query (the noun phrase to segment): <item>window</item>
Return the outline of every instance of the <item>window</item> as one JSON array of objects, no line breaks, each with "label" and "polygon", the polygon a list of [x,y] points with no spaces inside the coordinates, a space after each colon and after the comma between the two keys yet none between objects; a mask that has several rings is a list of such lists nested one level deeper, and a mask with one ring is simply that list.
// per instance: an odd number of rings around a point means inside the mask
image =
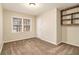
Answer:
[{"label": "window", "polygon": [[13,18],[13,32],[21,32],[22,30],[22,19],[20,18]]},{"label": "window", "polygon": [[30,31],[31,25],[31,20],[29,19],[23,18],[25,19],[21,18],[13,17],[12,22],[12,27],[13,25],[12,30],[14,32],[25,32]]},{"label": "window", "polygon": [[28,19],[23,19],[23,28],[24,26],[23,31],[29,31],[30,29],[30,20]]}]

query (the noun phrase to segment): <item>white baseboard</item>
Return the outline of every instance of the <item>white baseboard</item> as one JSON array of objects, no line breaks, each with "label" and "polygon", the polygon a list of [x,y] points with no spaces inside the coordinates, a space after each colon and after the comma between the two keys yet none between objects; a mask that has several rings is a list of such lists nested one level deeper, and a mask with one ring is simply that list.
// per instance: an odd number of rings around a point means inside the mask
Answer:
[{"label": "white baseboard", "polygon": [[60,44],[62,42],[56,43],[52,41],[44,40],[42,38],[36,37],[39,39],[50,43],[56,45]]},{"label": "white baseboard", "polygon": [[[64,41],[58,43],[52,42],[54,41],[43,40],[42,38],[36,37],[30,37],[33,38],[37,38],[50,43],[55,45],[59,45],[60,43],[64,43],[68,44],[79,47],[79,45],[68,42],[64,42]],[[24,39],[16,39],[18,40],[14,40],[4,41],[4,43],[6,43],[16,41],[22,40]],[[0,51],[1,53],[2,48],[1,46]],[[29,39],[31,38],[27,38],[25,39]]]},{"label": "white baseboard", "polygon": [[61,44],[62,42],[63,41],[59,42],[58,41],[57,45]]},{"label": "white baseboard", "polygon": [[[12,40],[4,41],[4,43],[14,42],[14,41],[25,40],[23,39],[14,39],[16,40]],[[29,38],[25,38],[25,39],[36,38],[34,37],[30,37]]]},{"label": "white baseboard", "polygon": [[[38,38],[39,39],[50,43],[56,45],[60,44],[62,42],[56,43],[52,41],[53,42],[46,40],[44,40],[38,37],[30,37],[33,38]],[[4,43],[14,42],[14,41],[25,40],[23,39],[16,39],[18,40],[14,40],[4,41]],[[31,38],[27,38],[25,39],[29,39]]]},{"label": "white baseboard", "polygon": [[64,43],[75,46],[79,47],[79,45],[68,42],[62,42]]}]

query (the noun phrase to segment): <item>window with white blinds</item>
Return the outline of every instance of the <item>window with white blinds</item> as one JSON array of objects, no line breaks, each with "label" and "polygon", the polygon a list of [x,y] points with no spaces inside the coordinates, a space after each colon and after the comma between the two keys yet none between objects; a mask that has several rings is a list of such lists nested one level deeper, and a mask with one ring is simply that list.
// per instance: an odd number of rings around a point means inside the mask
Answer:
[{"label": "window with white blinds", "polygon": [[12,31],[15,32],[25,32],[30,31],[31,27],[31,19],[21,18],[13,17],[12,20]]}]

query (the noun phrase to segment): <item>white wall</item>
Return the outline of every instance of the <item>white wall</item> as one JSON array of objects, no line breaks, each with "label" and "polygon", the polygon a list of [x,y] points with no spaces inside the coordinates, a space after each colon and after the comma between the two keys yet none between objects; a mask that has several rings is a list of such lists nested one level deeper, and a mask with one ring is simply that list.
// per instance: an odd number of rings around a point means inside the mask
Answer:
[{"label": "white wall", "polygon": [[[36,37],[36,21],[34,16],[25,14],[12,11],[6,10],[3,11],[3,15],[4,21],[3,20],[4,26],[4,40],[5,42],[9,42],[18,40],[25,39],[29,38]],[[32,31],[31,32],[27,32],[13,33],[12,30],[12,26],[11,21],[12,17],[11,19],[12,16],[21,17],[32,18]]]},{"label": "white wall", "polygon": [[2,49],[3,43],[3,13],[1,3],[0,6],[0,54]]},{"label": "white wall", "polygon": [[50,42],[54,44],[58,44],[62,42],[66,42],[65,43],[77,46],[79,46],[79,26],[62,26],[61,28],[61,24],[60,11],[58,9],[54,8],[55,9],[49,10],[49,11],[44,13],[37,17],[37,33],[38,37],[46,41]]},{"label": "white wall", "polygon": [[62,32],[63,42],[67,43],[72,45],[79,46],[79,26],[63,26],[62,29],[63,29]]},{"label": "white wall", "polygon": [[[77,46],[79,46],[79,26],[73,26],[75,25],[71,26],[62,26],[62,41],[69,44]],[[70,11],[68,12],[72,12],[74,11]]]},{"label": "white wall", "polygon": [[[60,22],[59,21],[60,21],[60,19],[58,19],[59,18],[59,15],[58,14],[59,13],[58,11],[57,8],[53,8],[53,9],[48,11],[48,12],[44,13],[37,17],[37,35],[40,38],[44,40],[53,43],[53,44],[58,44],[61,41],[61,33],[60,33],[61,32],[61,29],[60,29]],[[60,33],[60,37],[59,37],[59,33]],[[57,38],[58,36],[60,39]],[[57,12],[58,12],[58,13]],[[58,17],[58,18],[57,17]],[[58,33],[57,32],[58,32]]]},{"label": "white wall", "polygon": [[67,40],[67,31],[66,26],[62,26],[62,42],[66,42]]},{"label": "white wall", "polygon": [[61,23],[61,19],[60,10],[58,9],[56,9],[57,13],[56,11],[56,20],[57,28],[56,26],[57,34],[57,44],[61,43],[62,41],[62,30]]}]

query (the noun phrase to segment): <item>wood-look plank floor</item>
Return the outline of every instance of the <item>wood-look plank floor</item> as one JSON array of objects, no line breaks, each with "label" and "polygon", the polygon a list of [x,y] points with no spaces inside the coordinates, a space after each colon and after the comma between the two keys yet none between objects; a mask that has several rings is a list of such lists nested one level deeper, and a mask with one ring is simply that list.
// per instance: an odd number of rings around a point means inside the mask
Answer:
[{"label": "wood-look plank floor", "polygon": [[29,39],[17,41],[8,43],[5,43],[3,47],[1,55],[79,55],[79,47],[74,46],[63,43],[62,43],[58,45],[57,46],[50,43],[44,41],[36,38],[31,38],[33,39]]}]

